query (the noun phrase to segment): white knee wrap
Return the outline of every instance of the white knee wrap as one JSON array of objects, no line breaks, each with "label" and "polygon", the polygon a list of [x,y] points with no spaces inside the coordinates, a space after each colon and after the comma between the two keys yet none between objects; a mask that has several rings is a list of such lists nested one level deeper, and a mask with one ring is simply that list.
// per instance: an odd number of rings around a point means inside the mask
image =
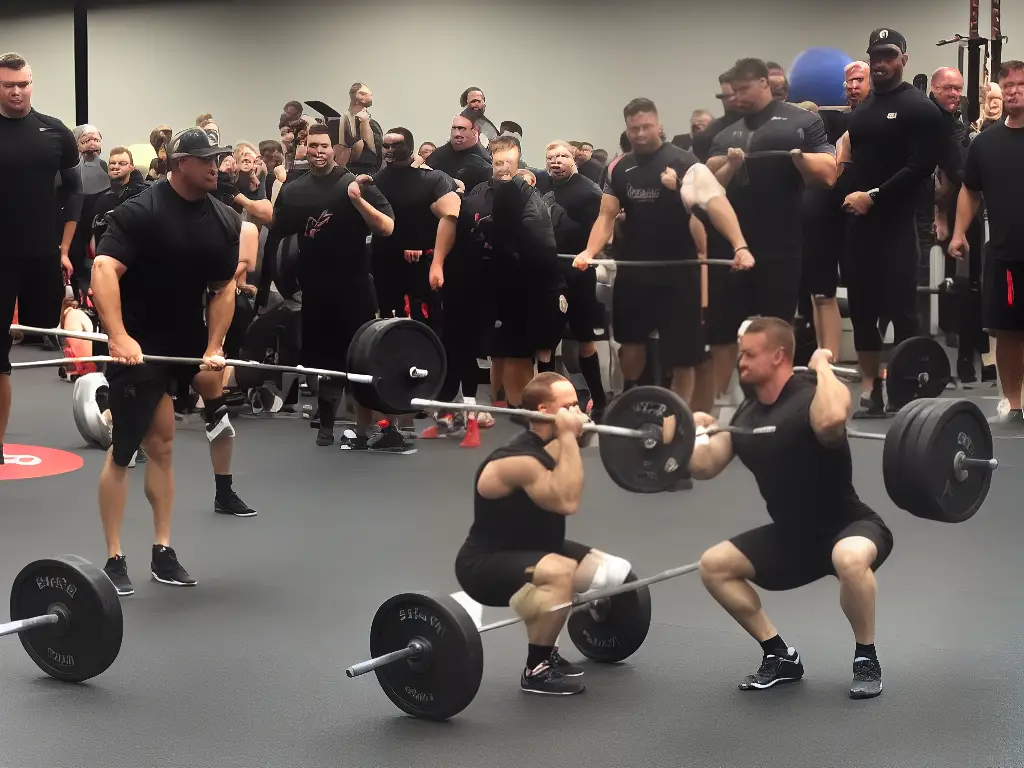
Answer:
[{"label": "white knee wrap", "polygon": [[210,444],[219,438],[225,438],[230,439],[235,437],[235,431],[230,421],[228,413],[224,412],[222,416],[216,421],[206,425],[206,435]]},{"label": "white knee wrap", "polygon": [[586,591],[616,587],[624,583],[632,568],[631,563],[624,559],[607,554],[602,554],[602,561],[596,571],[591,584]]}]

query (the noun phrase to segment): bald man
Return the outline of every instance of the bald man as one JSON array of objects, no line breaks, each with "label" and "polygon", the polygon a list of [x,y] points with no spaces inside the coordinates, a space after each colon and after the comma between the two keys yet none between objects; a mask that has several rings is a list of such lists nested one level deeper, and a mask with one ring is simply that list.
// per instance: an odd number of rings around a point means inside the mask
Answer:
[{"label": "bald man", "polygon": [[861,61],[855,61],[847,65],[844,71],[845,90],[848,105],[853,108],[864,102],[870,94],[870,68],[867,62]]}]

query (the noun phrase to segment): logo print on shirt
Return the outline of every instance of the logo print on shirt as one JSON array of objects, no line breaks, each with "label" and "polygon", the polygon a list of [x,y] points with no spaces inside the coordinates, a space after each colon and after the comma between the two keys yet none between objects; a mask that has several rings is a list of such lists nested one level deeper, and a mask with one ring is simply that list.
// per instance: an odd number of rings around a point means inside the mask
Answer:
[{"label": "logo print on shirt", "polygon": [[894,112],[890,113],[888,113],[887,118],[887,119],[891,120],[896,119],[898,113]]},{"label": "logo print on shirt", "polygon": [[333,216],[331,212],[324,210],[317,218],[309,217],[304,235],[307,238],[314,239],[318,232],[330,221]]},{"label": "logo print on shirt", "polygon": [[771,118],[771,121],[788,121],[788,118],[781,116],[775,116]]},{"label": "logo print on shirt", "polygon": [[647,202],[654,201],[660,198],[661,191],[665,187],[635,187],[631,184],[627,184],[627,197],[631,200],[642,202]]}]

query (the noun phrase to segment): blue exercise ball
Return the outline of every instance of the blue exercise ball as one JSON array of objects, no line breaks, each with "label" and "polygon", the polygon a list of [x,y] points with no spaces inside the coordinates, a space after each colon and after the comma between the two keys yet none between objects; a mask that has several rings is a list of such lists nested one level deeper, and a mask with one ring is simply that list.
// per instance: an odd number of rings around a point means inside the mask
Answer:
[{"label": "blue exercise ball", "polygon": [[844,79],[844,68],[854,60],[845,52],[835,49],[820,47],[814,47],[801,52],[794,61],[788,74],[790,86],[789,101],[794,102],[810,101],[820,106],[845,106]]}]

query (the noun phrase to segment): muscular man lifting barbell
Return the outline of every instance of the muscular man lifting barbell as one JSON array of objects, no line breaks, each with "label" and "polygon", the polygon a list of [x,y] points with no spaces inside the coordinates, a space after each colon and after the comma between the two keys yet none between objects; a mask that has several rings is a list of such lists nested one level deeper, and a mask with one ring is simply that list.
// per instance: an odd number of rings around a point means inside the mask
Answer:
[{"label": "muscular man lifting barbell", "polygon": [[[892,535],[881,518],[859,498],[852,484],[852,461],[846,428],[851,409],[850,391],[832,373],[828,350],[817,350],[808,366],[817,378],[793,374],[794,335],[790,323],[774,318],[757,318],[748,325],[740,340],[739,377],[754,392],[736,412],[731,425],[749,430],[772,425],[772,434],[718,432],[699,441],[690,460],[690,471],[696,480],[708,480],[720,474],[736,455],[754,475],[773,522],[741,534],[707,549],[700,561],[701,578],[708,591],[762,647],[765,656],[759,669],[739,683],[742,690],[763,689],[802,678],[804,669],[798,652],[784,642],[764,611],[751,582],[767,590],[791,590],[832,574],[840,580],[840,604],[853,629],[856,643],[851,698],[870,698],[882,693],[881,670],[875,650],[875,572],[892,552]],[[695,413],[697,428],[714,428],[714,417]]]},{"label": "muscular man lifting barbell", "polygon": [[486,606],[511,606],[525,622],[529,644],[526,665],[521,678],[522,691],[566,696],[584,691],[583,683],[574,679],[583,675],[583,670],[560,657],[555,644],[569,613],[568,609],[551,612],[551,608],[571,601],[575,593],[622,584],[631,571],[630,563],[565,538],[566,517],[578,511],[584,476],[579,444],[587,418],[580,410],[574,385],[555,372],[543,372],[534,377],[523,390],[523,408],[557,416],[554,422],[531,422],[530,428],[490,455],[477,473],[474,495],[474,523],[456,559],[455,570],[460,586],[471,598]]}]

